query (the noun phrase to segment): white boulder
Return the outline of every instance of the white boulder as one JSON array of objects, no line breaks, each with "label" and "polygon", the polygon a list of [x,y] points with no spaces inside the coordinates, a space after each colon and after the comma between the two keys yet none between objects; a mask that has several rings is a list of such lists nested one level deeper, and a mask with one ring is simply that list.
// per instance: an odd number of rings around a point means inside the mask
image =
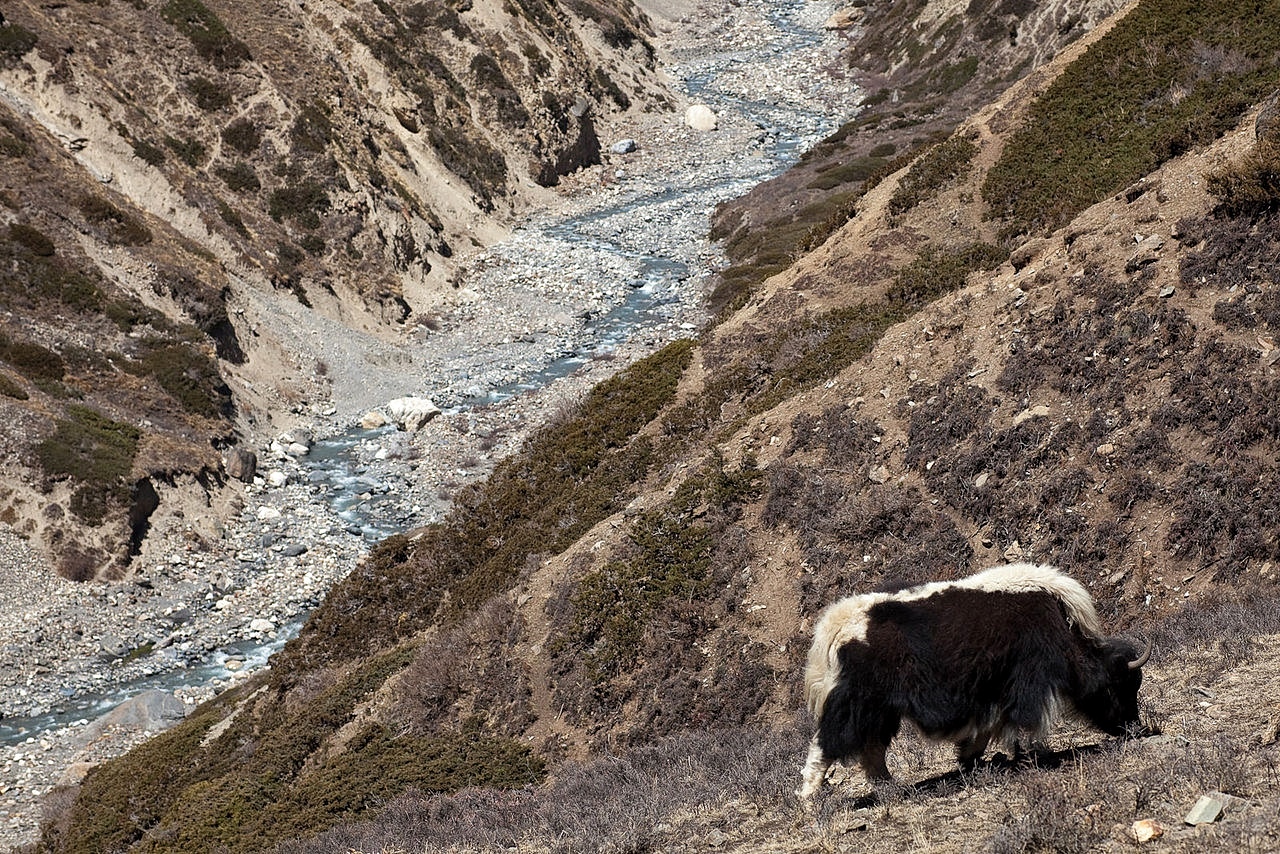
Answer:
[{"label": "white boulder", "polygon": [[704,104],[693,104],[686,109],[685,122],[692,129],[705,132],[717,130],[717,117],[710,107]]},{"label": "white boulder", "polygon": [[405,397],[392,400],[387,405],[387,412],[391,419],[400,429],[410,432],[415,432],[433,418],[440,414],[441,410],[429,399],[417,397]]}]

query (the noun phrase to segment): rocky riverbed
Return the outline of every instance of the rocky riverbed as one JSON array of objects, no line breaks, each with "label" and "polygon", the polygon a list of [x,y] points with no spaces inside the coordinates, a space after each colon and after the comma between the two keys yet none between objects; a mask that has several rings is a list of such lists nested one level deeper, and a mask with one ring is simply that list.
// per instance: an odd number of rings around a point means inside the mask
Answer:
[{"label": "rocky riverbed", "polygon": [[[536,428],[604,377],[676,338],[694,335],[705,321],[702,301],[720,256],[705,238],[711,209],[770,175],[853,112],[858,92],[832,68],[841,38],[821,28],[834,9],[832,3],[708,0],[680,19],[656,19],[670,77],[687,87],[688,101],[711,105],[718,129],[698,132],[684,123],[684,112],[639,116],[600,131],[607,145],[629,139],[603,163],[565,180],[555,209],[537,215],[470,265],[451,307],[417,326],[403,343],[404,359],[385,386],[385,400],[412,377],[412,393],[433,399],[444,411],[416,432],[355,427],[369,401],[337,398],[307,408],[310,428],[258,446],[259,472],[252,484],[233,482],[214,509],[169,518],[152,532],[132,582],[78,585],[58,579],[17,536],[0,531],[0,785],[0,848],[31,842],[38,829],[40,799],[93,764],[123,751],[265,663],[305,615],[385,531],[409,529],[440,518],[458,489],[480,477]],[[103,716],[128,695],[139,697]]]}]

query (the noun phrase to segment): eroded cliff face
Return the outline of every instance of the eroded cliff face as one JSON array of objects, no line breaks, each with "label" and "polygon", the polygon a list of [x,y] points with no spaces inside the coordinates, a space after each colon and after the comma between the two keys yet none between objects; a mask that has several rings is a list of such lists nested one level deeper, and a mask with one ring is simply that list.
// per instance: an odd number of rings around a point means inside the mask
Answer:
[{"label": "eroded cliff face", "polygon": [[[151,509],[154,483],[185,484],[198,507],[221,476],[218,453],[239,433],[260,433],[332,395],[334,386],[395,360],[394,343],[414,320],[449,298],[460,259],[502,234],[514,215],[539,199],[564,175],[599,159],[598,120],[622,111],[662,105],[645,18],[628,4],[593,0],[561,5],[543,0],[361,3],[121,2],[71,4],[7,3],[0,24],[0,250],[5,256],[5,409],[11,448],[4,518],[48,548],[76,577],[124,570]],[[88,440],[87,460],[115,441],[121,450],[114,468],[84,477],[85,460],[52,460],[47,437],[88,418],[107,432]],[[351,358],[325,365],[308,341],[320,332]]]}]

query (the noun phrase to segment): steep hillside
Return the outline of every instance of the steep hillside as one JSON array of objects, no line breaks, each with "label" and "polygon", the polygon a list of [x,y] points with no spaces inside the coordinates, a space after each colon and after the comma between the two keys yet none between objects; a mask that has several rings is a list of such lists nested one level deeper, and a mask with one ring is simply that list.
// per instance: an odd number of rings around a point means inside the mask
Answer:
[{"label": "steep hillside", "polygon": [[1114,0],[978,0],[965,5],[944,0],[899,0],[883,3],[855,5],[846,13],[851,23],[845,56],[851,72],[868,93],[862,112],[804,154],[797,166],[717,210],[714,233],[723,239],[730,263],[712,300],[715,310],[739,305],[761,281],[789,266],[798,255],[813,248],[851,217],[863,192],[951,133],[958,123],[1013,83],[1083,35],[1124,4]]},{"label": "steep hillside", "polygon": [[[758,287],[700,341],[678,343],[612,378],[463,496],[443,524],[386,542],[336,590],[263,676],[207,705],[180,727],[92,773],[47,824],[47,850],[267,850],[278,841],[341,825],[326,837],[285,850],[398,850],[453,840],[470,847],[798,850],[861,845],[1006,852],[1121,847],[1134,819],[1178,823],[1180,806],[1208,787],[1248,798],[1219,837],[1168,831],[1173,845],[1270,850],[1279,824],[1271,679],[1276,667],[1278,390],[1275,304],[1280,151],[1272,92],[1280,85],[1280,19],[1259,5],[1140,0],[963,121],[949,138],[862,192],[855,208],[825,242]],[[831,598],[881,582],[953,578],[988,564],[1021,559],[1055,563],[1089,586],[1109,631],[1148,635],[1158,649],[1143,696],[1146,718],[1166,735],[1115,747],[1086,729],[1065,730],[1044,771],[1006,775],[997,762],[970,781],[945,775],[915,790],[870,792],[856,773],[809,817],[786,794],[806,737],[798,681],[811,619]],[[906,740],[891,766],[908,783],[948,770],[944,753]]]},{"label": "steep hillside", "polygon": [[[65,575],[122,574],[166,485],[184,484],[185,502],[216,499],[220,452],[239,435],[260,433],[369,382],[363,375],[387,361],[388,346],[447,298],[458,259],[501,234],[513,215],[567,173],[600,159],[596,122],[615,113],[662,104],[644,18],[629,4],[592,0],[560,5],[542,0],[275,4],[185,1],[48,4],[6,2],[0,27],[0,152],[4,189],[0,236],[5,269],[4,409],[13,486],[0,501],[3,518],[51,552]],[[118,449],[92,473],[42,444],[51,433],[69,430],[89,437],[56,439]],[[320,361],[307,341],[313,315],[323,316],[352,356],[334,365]]]}]

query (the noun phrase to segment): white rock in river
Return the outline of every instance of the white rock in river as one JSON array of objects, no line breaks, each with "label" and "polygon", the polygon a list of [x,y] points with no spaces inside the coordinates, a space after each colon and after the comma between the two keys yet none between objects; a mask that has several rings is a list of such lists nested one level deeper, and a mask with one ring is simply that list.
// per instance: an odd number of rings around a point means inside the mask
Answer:
[{"label": "white rock in river", "polygon": [[440,409],[429,399],[416,397],[404,397],[392,400],[387,405],[388,414],[398,427],[409,432],[416,432],[425,424],[440,413]]},{"label": "white rock in river", "polygon": [[717,117],[710,107],[704,104],[693,104],[686,109],[685,122],[690,128],[700,131],[713,131],[717,129]]},{"label": "white rock in river", "polygon": [[250,623],[249,628],[251,632],[261,633],[265,634],[276,630],[276,624],[270,620],[262,618],[255,618]]}]

